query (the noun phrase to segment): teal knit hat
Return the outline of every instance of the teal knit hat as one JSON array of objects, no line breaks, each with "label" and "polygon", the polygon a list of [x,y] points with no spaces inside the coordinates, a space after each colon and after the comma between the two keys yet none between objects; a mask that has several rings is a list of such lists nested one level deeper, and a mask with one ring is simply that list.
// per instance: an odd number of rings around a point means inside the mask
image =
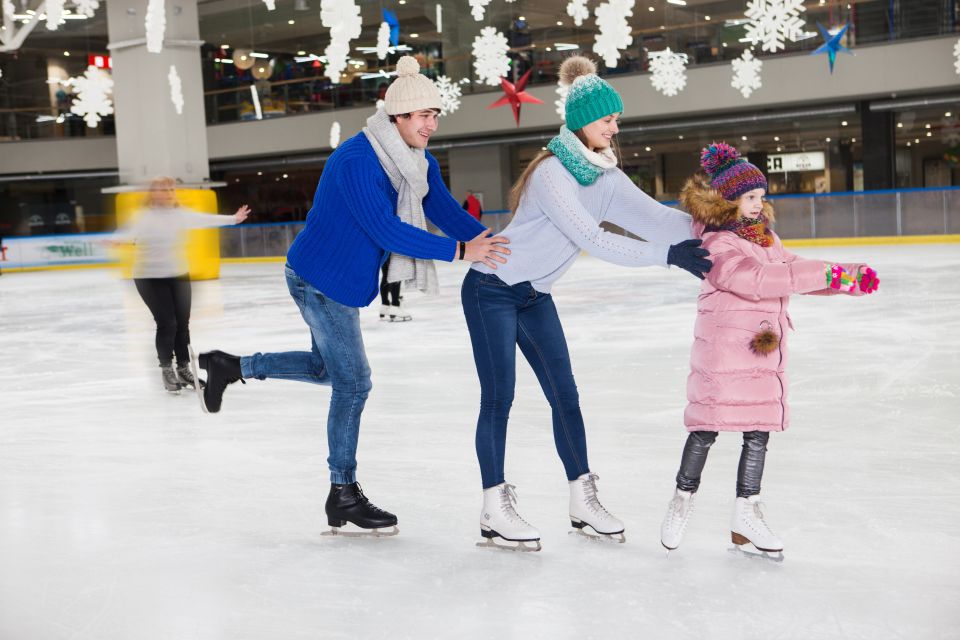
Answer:
[{"label": "teal knit hat", "polygon": [[560,69],[560,82],[570,87],[565,104],[565,116],[566,126],[572,131],[577,131],[589,123],[609,115],[623,111],[623,102],[616,90],[606,81],[596,75],[596,65],[590,60],[582,56],[572,56],[564,61]]}]

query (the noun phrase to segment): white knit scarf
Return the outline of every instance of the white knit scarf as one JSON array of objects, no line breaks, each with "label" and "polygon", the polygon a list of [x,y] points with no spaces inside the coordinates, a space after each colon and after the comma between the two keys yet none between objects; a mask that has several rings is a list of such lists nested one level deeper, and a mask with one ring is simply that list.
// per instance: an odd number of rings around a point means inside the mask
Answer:
[{"label": "white knit scarf", "polygon": [[[397,214],[403,222],[425,231],[427,227],[422,203],[429,190],[427,178],[429,165],[424,150],[409,147],[403,140],[395,124],[390,122],[389,117],[383,109],[379,109],[368,120],[363,132],[375,151],[380,163],[398,194]],[[403,282],[429,295],[438,295],[439,289],[436,268],[432,260],[414,258],[393,253],[390,261],[387,277],[388,282]]]}]

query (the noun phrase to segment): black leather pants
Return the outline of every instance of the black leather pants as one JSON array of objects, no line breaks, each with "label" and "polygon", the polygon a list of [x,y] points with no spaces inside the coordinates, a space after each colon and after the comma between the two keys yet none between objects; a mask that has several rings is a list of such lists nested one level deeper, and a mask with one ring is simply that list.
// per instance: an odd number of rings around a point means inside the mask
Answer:
[{"label": "black leather pants", "polygon": [[[767,443],[769,439],[769,432],[751,431],[743,433],[743,441],[737,477],[737,497],[748,497],[760,493]],[[684,447],[680,468],[676,477],[677,487],[682,491],[696,492],[699,486],[702,473],[710,447],[716,440],[718,433],[711,431],[691,431]]]}]

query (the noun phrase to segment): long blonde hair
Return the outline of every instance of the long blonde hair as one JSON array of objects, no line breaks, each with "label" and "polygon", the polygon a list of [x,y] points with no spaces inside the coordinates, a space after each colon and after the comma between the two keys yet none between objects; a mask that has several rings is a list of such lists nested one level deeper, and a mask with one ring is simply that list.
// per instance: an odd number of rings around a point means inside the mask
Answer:
[{"label": "long blonde hair", "polygon": [[[508,204],[511,214],[515,214],[530,178],[541,163],[556,154],[548,149],[540,152],[527,166],[509,192],[508,197]],[[621,157],[618,143],[615,137],[612,143],[612,147],[617,159],[619,166]],[[587,146],[586,136],[583,134],[582,129],[573,132],[582,143]]]}]

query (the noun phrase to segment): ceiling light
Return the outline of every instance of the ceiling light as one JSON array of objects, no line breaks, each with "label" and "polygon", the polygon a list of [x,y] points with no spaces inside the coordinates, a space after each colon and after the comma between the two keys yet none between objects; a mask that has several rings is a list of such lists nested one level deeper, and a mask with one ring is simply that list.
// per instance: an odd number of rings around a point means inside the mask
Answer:
[{"label": "ceiling light", "polygon": [[289,178],[288,177],[288,174],[284,173],[283,175],[282,173],[282,177],[285,179]]},{"label": "ceiling light", "polygon": [[304,56],[306,55],[306,51],[301,50],[297,52],[298,57],[299,56]]},{"label": "ceiling light", "polygon": [[712,18],[708,15],[705,15],[704,18],[706,21],[710,21],[711,19]]},{"label": "ceiling light", "polygon": [[63,54],[63,56],[68,57],[71,55],[69,51],[64,51]]},{"label": "ceiling light", "polygon": [[920,141],[920,140],[918,137],[916,140],[915,138],[915,143],[919,143]]},{"label": "ceiling light", "polygon": [[223,49],[227,49],[231,48],[230,45],[226,44],[223,44],[219,46],[221,47],[219,48]]},{"label": "ceiling light", "polygon": [[563,22],[562,21],[558,21],[556,22],[557,26],[563,26]]},{"label": "ceiling light", "polygon": [[777,152],[781,152],[782,148],[779,146],[777,146],[776,149]]},{"label": "ceiling light", "polygon": [[266,59],[269,58],[269,54],[258,52],[250,52],[250,57],[258,58],[262,58]]},{"label": "ceiling light", "polygon": [[522,21],[526,21],[526,17],[524,16],[519,16],[518,20]]},{"label": "ceiling light", "polygon": [[288,21],[288,25],[293,25],[295,24],[295,20],[291,19],[289,20]]},{"label": "ceiling light", "polygon": [[742,141],[746,141],[748,140],[748,136],[744,135],[740,137]]},{"label": "ceiling light", "polygon": [[411,33],[410,36],[412,38],[418,38],[419,36],[419,34],[417,33]]},{"label": "ceiling light", "polygon": [[667,3],[680,6],[686,6],[686,0],[667,0]]},{"label": "ceiling light", "polygon": [[856,143],[856,138],[852,138],[851,141],[852,143]]},{"label": "ceiling light", "polygon": [[931,125],[928,123],[926,124],[925,125],[925,129],[931,129]]},{"label": "ceiling light", "polygon": [[926,137],[932,137],[932,132],[930,132],[928,131],[926,135],[928,136]]},{"label": "ceiling light", "polygon": [[778,136],[774,136],[774,141],[780,141],[780,137]]},{"label": "ceiling light", "polygon": [[944,116],[948,118],[952,116],[952,113],[948,111],[949,112],[945,112]]},{"label": "ceiling light", "polygon": [[679,140],[683,140],[684,138],[684,136],[683,135],[679,135],[678,138]]},{"label": "ceiling light", "polygon": [[911,147],[912,143],[908,141],[906,144],[907,147]]},{"label": "ceiling light", "polygon": [[830,141],[831,143],[831,138],[826,136],[825,141],[829,143]]},{"label": "ceiling light", "polygon": [[897,128],[903,128],[903,124],[902,122],[898,122],[897,124]]},{"label": "ceiling light", "polygon": [[649,152],[652,151],[652,148],[648,146],[646,146],[645,149],[645,151]]},{"label": "ceiling light", "polygon": [[262,176],[263,174],[263,172],[262,171],[258,171],[257,174],[258,176]]},{"label": "ceiling light", "polygon": [[633,155],[633,157],[638,157],[639,155],[639,153],[638,152],[634,152]]},{"label": "ceiling light", "polygon": [[845,120],[841,122],[841,126],[845,127],[848,126],[848,121]]}]

